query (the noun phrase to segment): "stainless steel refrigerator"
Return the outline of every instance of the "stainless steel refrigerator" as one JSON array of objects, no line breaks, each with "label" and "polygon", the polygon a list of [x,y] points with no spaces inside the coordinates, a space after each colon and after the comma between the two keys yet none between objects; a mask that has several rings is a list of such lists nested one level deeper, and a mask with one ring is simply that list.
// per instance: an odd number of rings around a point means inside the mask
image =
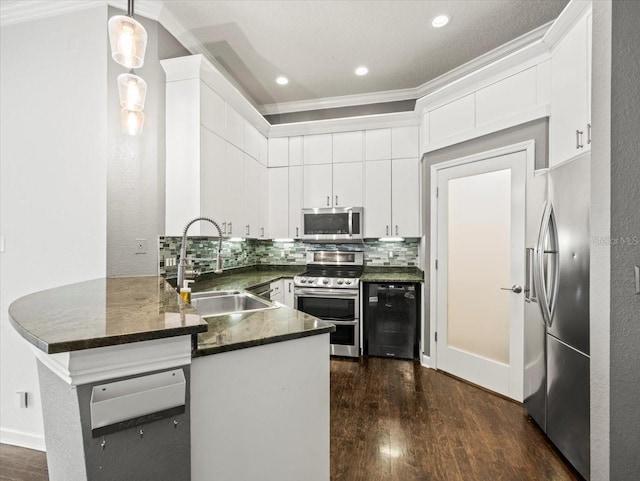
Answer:
[{"label": "stainless steel refrigerator", "polygon": [[590,442],[589,408],[590,404],[589,378],[590,374],[589,331],[590,155],[587,154],[536,175],[527,190],[527,215],[526,248],[527,279],[525,289],[525,381],[524,404],[529,413],[554,444],[583,477],[589,479],[590,458],[589,454]]}]

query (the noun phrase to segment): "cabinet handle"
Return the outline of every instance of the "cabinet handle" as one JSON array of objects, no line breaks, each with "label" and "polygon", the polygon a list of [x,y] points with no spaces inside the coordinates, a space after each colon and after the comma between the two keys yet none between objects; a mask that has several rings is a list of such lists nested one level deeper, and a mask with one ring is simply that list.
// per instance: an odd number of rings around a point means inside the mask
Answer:
[{"label": "cabinet handle", "polygon": [[227,224],[228,223],[224,222],[223,221],[222,226],[223,235],[226,235],[227,233]]},{"label": "cabinet handle", "polygon": [[292,284],[290,281],[288,284],[288,292],[291,293],[292,291]]},{"label": "cabinet handle", "polygon": [[330,206],[330,196],[327,196],[326,198],[327,200],[326,203],[327,201],[326,205],[329,206]]},{"label": "cabinet handle", "polygon": [[398,225],[396,225],[395,228],[395,235],[397,236],[399,235],[398,230]]},{"label": "cabinet handle", "polygon": [[583,131],[579,130],[576,130],[576,149],[579,149],[584,147],[584,145],[582,143],[582,137]]},{"label": "cabinet handle", "polygon": [[246,225],[246,234],[247,236],[250,235],[250,225]]},{"label": "cabinet handle", "polygon": [[338,206],[338,195],[336,195],[335,198],[335,206]]},{"label": "cabinet handle", "polygon": [[299,237],[299,227],[296,227],[296,237]]},{"label": "cabinet handle", "polygon": [[264,237],[264,227],[261,227],[261,237]]},{"label": "cabinet handle", "polygon": [[592,128],[591,127],[591,123],[587,124],[587,144],[591,144],[592,139],[591,136],[591,132]]},{"label": "cabinet handle", "polygon": [[389,233],[389,225],[386,225],[386,234],[388,237]]},{"label": "cabinet handle", "polygon": [[231,235],[232,235],[232,222],[229,222],[228,224],[229,230],[228,234]]}]

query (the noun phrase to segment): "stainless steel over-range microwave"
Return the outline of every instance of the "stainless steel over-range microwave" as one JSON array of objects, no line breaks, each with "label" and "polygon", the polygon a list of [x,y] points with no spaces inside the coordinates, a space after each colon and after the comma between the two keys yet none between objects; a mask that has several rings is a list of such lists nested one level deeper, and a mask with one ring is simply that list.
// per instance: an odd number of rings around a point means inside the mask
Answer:
[{"label": "stainless steel over-range microwave", "polygon": [[336,207],[334,208],[314,208],[302,209],[302,235],[303,240],[328,242],[333,241],[338,241],[345,242],[362,240],[364,235],[364,207]]}]

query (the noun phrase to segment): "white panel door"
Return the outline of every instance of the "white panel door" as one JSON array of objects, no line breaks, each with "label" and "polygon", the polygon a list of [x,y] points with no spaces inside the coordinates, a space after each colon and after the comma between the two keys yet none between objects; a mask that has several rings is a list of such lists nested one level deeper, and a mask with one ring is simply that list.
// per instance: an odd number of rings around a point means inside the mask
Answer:
[{"label": "white panel door", "polygon": [[364,199],[365,229],[365,238],[378,238],[390,235],[392,226],[391,219],[391,206],[392,202],[391,185],[391,160],[378,160],[364,163],[365,175],[364,183],[365,189]]},{"label": "white panel door", "polygon": [[303,196],[304,200],[303,205],[306,208],[311,208],[332,207],[332,164],[323,164],[321,165],[304,165]]},{"label": "white panel door", "polygon": [[522,402],[523,388],[523,348],[524,296],[521,290],[525,280],[524,253],[526,153],[522,151],[438,170],[437,178],[439,193],[437,200],[437,368],[504,395]]},{"label": "white panel door", "polygon": [[227,207],[226,218],[223,222],[225,223],[224,228],[226,235],[233,236],[243,236],[244,218],[244,157],[242,152],[237,148],[232,145],[227,143],[226,148],[225,177],[225,203]]},{"label": "white panel door", "polygon": [[355,131],[353,132],[333,133],[333,163],[354,162],[359,162],[363,160],[363,131]]},{"label": "white panel door", "polygon": [[302,235],[301,212],[303,204],[303,166],[294,166],[289,168],[289,231],[288,238],[298,238]]},{"label": "white panel door", "polygon": [[274,238],[289,238],[289,167],[268,168],[268,193],[269,197],[268,204],[269,219],[268,223],[269,227],[269,237]]},{"label": "white panel door", "polygon": [[[226,208],[227,204],[225,197],[226,169],[225,165],[226,143],[223,139],[206,128],[201,126],[201,131],[200,200],[201,211],[200,215],[211,218],[221,225],[225,220],[227,212]],[[193,231],[200,235],[217,236],[219,231],[209,222],[199,222],[192,226]],[[195,229],[199,228],[199,232]]]},{"label": "white panel door", "polygon": [[421,203],[420,194],[420,161],[416,158],[412,159],[393,159],[391,163],[391,191],[392,199],[391,203],[392,213],[391,217],[392,221],[392,230],[391,235],[396,235],[404,237],[421,237],[420,220],[420,207]]},{"label": "white panel door", "polygon": [[333,207],[361,207],[363,204],[363,162],[356,162],[354,163],[333,164]]}]

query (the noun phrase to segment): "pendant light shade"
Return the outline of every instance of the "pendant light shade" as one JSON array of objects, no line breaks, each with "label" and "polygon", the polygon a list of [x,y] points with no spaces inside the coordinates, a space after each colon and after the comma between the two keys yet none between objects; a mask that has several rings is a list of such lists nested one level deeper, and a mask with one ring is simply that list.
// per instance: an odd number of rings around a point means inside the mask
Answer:
[{"label": "pendant light shade", "polygon": [[113,61],[129,69],[139,68],[143,65],[147,41],[147,33],[143,26],[131,16],[118,15],[110,18],[108,22],[108,28]]},{"label": "pendant light shade", "polygon": [[121,124],[123,132],[129,135],[135,136],[141,134],[144,124],[144,113],[140,111],[132,111],[122,107],[121,112]]},{"label": "pendant light shade", "polygon": [[121,107],[131,111],[142,111],[144,108],[147,86],[146,82],[140,76],[130,73],[119,74],[117,81]]}]

